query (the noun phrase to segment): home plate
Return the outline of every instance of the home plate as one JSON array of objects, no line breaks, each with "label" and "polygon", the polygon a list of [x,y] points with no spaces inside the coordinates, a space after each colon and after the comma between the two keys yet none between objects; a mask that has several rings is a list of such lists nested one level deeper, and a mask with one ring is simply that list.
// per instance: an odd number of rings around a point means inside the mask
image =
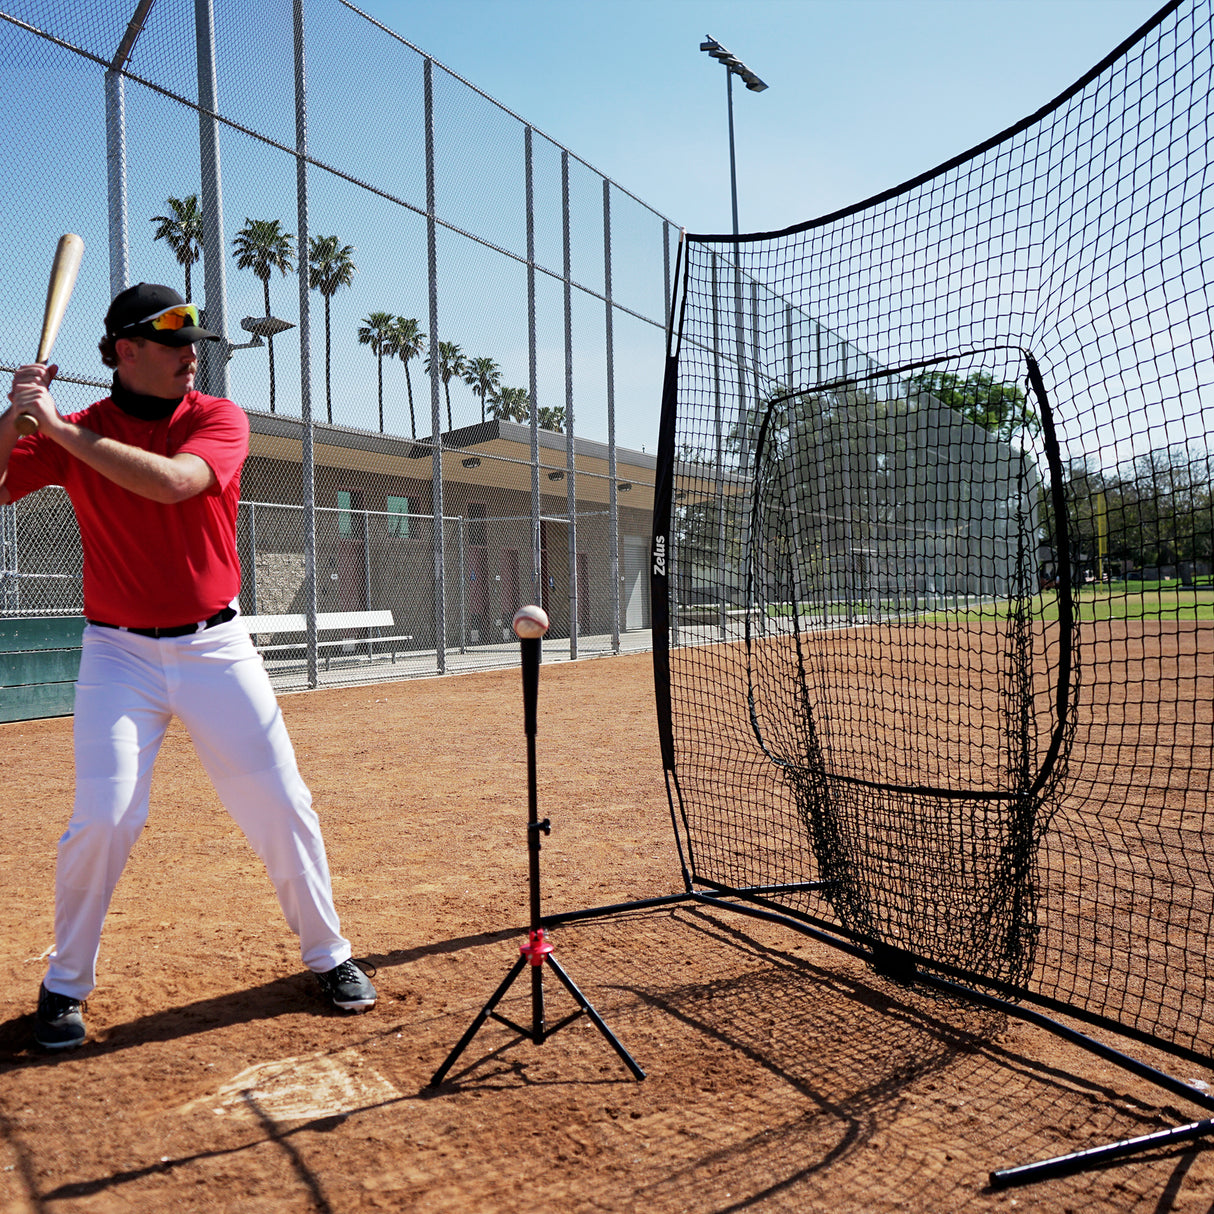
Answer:
[{"label": "home plate", "polygon": [[182,1114],[207,1109],[218,1115],[230,1115],[256,1121],[305,1121],[345,1114],[399,1097],[400,1093],[390,1082],[368,1065],[355,1049],[337,1052],[287,1058],[249,1067],[222,1085],[214,1094],[194,1099],[178,1109]]}]

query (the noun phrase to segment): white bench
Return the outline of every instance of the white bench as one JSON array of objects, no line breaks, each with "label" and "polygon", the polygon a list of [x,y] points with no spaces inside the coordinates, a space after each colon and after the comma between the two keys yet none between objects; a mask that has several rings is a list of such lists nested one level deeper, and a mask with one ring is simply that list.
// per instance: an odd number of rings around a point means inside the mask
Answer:
[{"label": "white bench", "polygon": [[[365,645],[368,659],[375,657],[375,645],[393,645],[389,651],[394,664],[397,650],[394,644],[412,642],[413,635],[380,635],[379,629],[392,629],[394,622],[392,611],[386,610],[327,612],[316,613],[317,633],[354,629],[367,629],[368,636],[362,639],[346,638],[317,641],[317,648],[329,649],[340,645],[351,653]],[[287,633],[306,633],[307,623],[305,615],[301,614],[272,614],[238,617],[253,638],[255,646],[261,654],[300,648],[305,644],[305,638],[283,643],[258,644],[256,638],[260,636],[276,636]],[[329,670],[330,654],[325,654],[325,667]]]}]

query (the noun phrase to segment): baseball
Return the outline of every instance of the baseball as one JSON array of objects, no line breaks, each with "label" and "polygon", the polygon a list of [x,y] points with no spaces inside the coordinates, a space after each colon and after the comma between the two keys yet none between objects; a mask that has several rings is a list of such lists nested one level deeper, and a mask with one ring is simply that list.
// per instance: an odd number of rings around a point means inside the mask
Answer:
[{"label": "baseball", "polygon": [[549,627],[549,620],[547,614],[541,607],[534,605],[528,605],[520,608],[513,617],[512,626],[515,633],[520,639],[533,639],[542,637]]}]

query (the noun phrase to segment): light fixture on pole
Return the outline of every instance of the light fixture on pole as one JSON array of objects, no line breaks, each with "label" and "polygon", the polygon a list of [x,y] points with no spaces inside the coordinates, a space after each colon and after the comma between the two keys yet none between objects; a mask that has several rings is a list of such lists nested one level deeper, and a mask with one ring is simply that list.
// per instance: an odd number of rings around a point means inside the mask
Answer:
[{"label": "light fixture on pole", "polygon": [[732,78],[735,73],[740,76],[750,91],[761,92],[769,86],[714,39],[707,34],[699,49],[719,61],[726,68],[729,141],[733,234],[737,235],[739,231],[736,177],[736,169],[732,95]]},{"label": "light fixture on pole", "polygon": [[227,358],[230,359],[232,350],[259,348],[266,344],[264,338],[271,337],[295,327],[294,323],[271,316],[263,317],[247,317],[242,319],[241,328],[253,335],[253,340],[247,343],[235,344],[225,341]]}]

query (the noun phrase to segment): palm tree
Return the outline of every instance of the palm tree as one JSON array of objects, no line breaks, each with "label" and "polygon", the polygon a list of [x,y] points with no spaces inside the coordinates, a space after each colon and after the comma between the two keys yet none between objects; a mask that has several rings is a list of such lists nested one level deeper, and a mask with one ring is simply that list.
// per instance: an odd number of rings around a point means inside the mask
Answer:
[{"label": "palm tree", "polygon": [[467,361],[463,373],[464,382],[471,387],[475,395],[480,396],[482,407],[482,422],[486,421],[486,399],[495,395],[501,384],[501,369],[493,359],[486,357],[479,357]]},{"label": "palm tree", "polygon": [[[233,241],[237,267],[250,269],[263,283],[266,318],[270,317],[269,280],[274,269],[285,275],[294,269],[294,235],[283,231],[278,220],[253,220],[246,217],[245,225],[237,234]],[[270,412],[275,411],[275,371],[273,349],[273,336],[269,334]]]},{"label": "palm tree", "polygon": [[416,426],[409,364],[410,360],[420,355],[425,346],[426,334],[420,330],[419,322],[414,318],[396,317],[394,339],[396,355],[404,362],[407,383],[411,429],[411,437],[416,438]]},{"label": "palm tree", "polygon": [[350,287],[356,267],[352,260],[353,246],[339,246],[337,235],[312,237],[309,241],[309,287],[320,291],[324,300],[325,316],[325,376],[327,417],[330,424],[333,420],[331,396],[331,354],[330,305],[331,297],[343,286]]},{"label": "palm tree", "polygon": [[395,318],[391,313],[378,311],[369,314],[362,322],[358,332],[359,344],[369,344],[377,357],[378,377],[379,428],[383,433],[384,425],[382,375],[382,365],[384,353],[390,354],[395,352],[395,340],[394,336]]},{"label": "palm tree", "polygon": [[[437,369],[443,383],[446,397],[449,431],[453,429],[452,414],[449,390],[449,381],[455,377],[462,377],[467,363],[458,344],[440,341],[437,354]],[[426,373],[433,374],[435,354],[433,346],[425,364]]]},{"label": "palm tree", "polygon": [[151,217],[151,222],[159,225],[154,234],[154,240],[166,239],[178,262],[185,270],[185,300],[191,303],[191,267],[202,258],[203,220],[197,194],[192,194],[183,199],[168,197],[167,204],[170,214]]},{"label": "palm tree", "polygon": [[524,423],[530,419],[530,398],[527,388],[502,387],[489,403],[490,412],[495,419]]},{"label": "palm tree", "polygon": [[563,433],[566,414],[565,406],[548,406],[538,408],[537,423],[541,428],[558,433]]}]

